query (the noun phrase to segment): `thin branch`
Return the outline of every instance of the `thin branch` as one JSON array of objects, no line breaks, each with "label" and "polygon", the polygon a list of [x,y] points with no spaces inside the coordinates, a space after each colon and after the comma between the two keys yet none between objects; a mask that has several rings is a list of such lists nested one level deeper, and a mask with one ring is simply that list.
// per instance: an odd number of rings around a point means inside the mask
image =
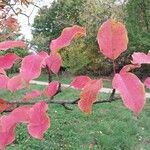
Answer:
[{"label": "thin branch", "polygon": [[[12,5],[7,2],[5,3],[8,5],[15,15],[19,15],[18,14],[13,7],[15,5]],[[23,16],[27,17],[28,23],[29,26],[30,24],[30,15],[32,15],[33,12],[31,12],[31,14],[28,16],[27,14],[20,12],[19,14],[23,15]]]},{"label": "thin branch", "polygon": [[36,7],[41,10],[41,7],[32,2],[30,4]]},{"label": "thin branch", "polygon": [[[79,103],[77,102],[81,99],[77,98],[79,99],[72,100],[68,101],[70,100],[46,100],[44,101],[48,104],[57,104],[62,106],[67,110],[74,110],[66,105],[75,105]],[[13,105],[13,109],[11,109],[3,111],[3,113],[7,113],[12,111],[16,108],[23,105],[33,105],[38,102],[21,102],[15,101],[11,103],[8,103]],[[117,97],[114,97],[111,101],[108,99],[102,100],[98,100],[92,104],[108,103],[112,103],[110,102],[116,101],[121,98]]]},{"label": "thin branch", "polygon": [[[109,101],[112,102],[113,101],[116,90],[114,89],[112,89],[112,92],[109,98]],[[116,67],[115,60],[111,61],[113,62],[113,76],[115,76],[116,72]]]},{"label": "thin branch", "polygon": [[114,89],[112,89],[112,92],[109,98],[109,101],[112,102],[113,101],[116,90]]}]

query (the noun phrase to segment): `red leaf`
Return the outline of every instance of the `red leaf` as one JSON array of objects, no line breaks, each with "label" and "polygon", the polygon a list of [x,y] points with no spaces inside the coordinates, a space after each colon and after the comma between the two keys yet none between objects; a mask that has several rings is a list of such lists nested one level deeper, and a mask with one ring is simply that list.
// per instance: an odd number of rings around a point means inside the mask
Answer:
[{"label": "red leaf", "polygon": [[30,80],[34,79],[39,77],[41,73],[42,62],[43,60],[40,56],[36,55],[29,55],[25,57],[24,58],[21,65],[20,74],[23,79],[24,79],[28,84]]},{"label": "red leaf", "polygon": [[30,109],[29,118],[28,130],[29,134],[35,138],[39,139],[43,139],[44,132],[46,132],[50,126],[50,120],[47,114],[46,115],[47,108],[48,110],[48,105],[44,102],[40,102],[38,103],[37,103]]},{"label": "red leaf", "polygon": [[12,143],[15,139],[15,131],[16,125],[13,121],[12,117],[10,116],[2,116],[0,119],[0,148],[1,150],[5,149],[6,146]]},{"label": "red leaf", "polygon": [[46,62],[45,61],[48,56],[49,58],[49,55],[44,51],[42,51],[38,53],[39,56],[43,58],[42,65],[43,68],[47,67],[46,66]]},{"label": "red leaf", "polygon": [[58,39],[52,40],[52,41],[50,45],[51,52],[54,53],[58,52],[59,49],[69,46],[71,42],[73,39],[73,38],[81,36],[86,36],[86,30],[83,28],[79,26],[75,25],[71,27],[69,27],[64,29],[61,34],[60,37],[56,38]]},{"label": "red leaf", "polygon": [[84,112],[88,114],[90,114],[92,110],[92,106],[93,104],[96,100],[97,95],[99,91],[102,87],[102,80],[93,80],[89,81],[83,89],[83,90],[80,95],[80,99],[78,103],[78,105],[82,112]]},{"label": "red leaf", "polygon": [[144,80],[144,85],[148,88],[150,88],[150,77],[149,77],[147,78],[146,78],[145,82]]},{"label": "red leaf", "polygon": [[141,66],[142,65],[134,64],[128,64],[130,65],[126,65],[121,69],[120,73],[125,73],[137,68],[140,68]]},{"label": "red leaf", "polygon": [[7,84],[9,80],[9,78],[5,75],[0,75],[0,89],[6,89],[7,88]]},{"label": "red leaf", "polygon": [[125,27],[122,23],[118,22],[117,22],[114,20],[110,19],[103,23],[98,32],[98,33],[97,37],[100,50],[105,56],[113,60],[114,60],[123,52],[127,49],[128,40],[127,31]]},{"label": "red leaf", "polygon": [[5,75],[6,75],[6,73],[4,69],[2,68],[0,68],[0,74]]},{"label": "red leaf", "polygon": [[0,98],[0,113],[6,110],[12,106],[11,104],[10,104],[6,101]]},{"label": "red leaf", "polygon": [[29,115],[30,107],[28,106],[21,106],[17,108],[12,111],[10,115],[14,122],[15,123],[19,123],[23,122],[24,123],[28,123],[29,121]]},{"label": "red leaf", "polygon": [[13,65],[15,62],[15,61],[19,59],[19,55],[18,57],[17,55],[12,53],[9,53],[3,56],[0,56],[0,68],[6,69],[10,69]]},{"label": "red leaf", "polygon": [[7,116],[2,116],[0,119],[0,149],[5,149],[6,146],[12,143],[15,139],[15,132],[16,124],[21,122],[28,123],[29,121],[29,115],[30,107],[26,106],[22,106],[20,107],[19,107],[14,110]]},{"label": "red leaf", "polygon": [[5,50],[14,48],[18,47],[19,48],[25,48],[26,46],[25,42],[20,40],[15,40],[17,41],[8,41],[0,42],[0,50]]},{"label": "red leaf", "polygon": [[41,51],[37,54],[43,58],[45,58],[49,56],[47,53],[48,52],[42,51]]},{"label": "red leaf", "polygon": [[131,62],[134,64],[150,64],[150,54],[145,55],[147,54],[140,52],[136,52],[132,54],[133,61]]},{"label": "red leaf", "polygon": [[9,90],[12,92],[17,92],[15,91],[19,90],[23,88],[23,81],[21,75],[20,74],[16,76],[15,76],[10,79],[9,80],[7,84],[8,91]]},{"label": "red leaf", "polygon": [[34,90],[30,93],[26,93],[23,98],[24,101],[30,101],[28,100],[33,99],[41,96],[42,93],[40,92],[42,91]]},{"label": "red leaf", "polygon": [[55,74],[57,74],[59,71],[62,64],[62,60],[60,55],[57,53],[55,54],[51,54],[48,58],[47,56],[46,63],[49,69],[50,70]]},{"label": "red leaf", "polygon": [[[10,33],[13,32],[14,31],[18,32],[20,27],[19,28],[19,24],[17,20],[17,19],[11,16],[10,15],[7,19],[3,19],[3,23],[2,21],[3,27],[4,25],[7,29],[7,31],[8,29]],[[10,31],[11,31],[12,32],[10,32]]]},{"label": "red leaf", "polygon": [[45,90],[44,93],[48,98],[52,98],[57,92],[59,88],[60,85],[58,81],[52,81],[52,83],[51,81]]},{"label": "red leaf", "polygon": [[114,78],[112,84],[114,89],[118,90],[122,98],[124,105],[128,108],[133,111],[135,115],[138,115],[142,110],[144,106],[146,97],[145,96],[145,91],[143,83],[141,82],[137,76],[131,73],[118,73],[120,74],[116,74]]},{"label": "red leaf", "polygon": [[84,88],[85,85],[90,81],[92,80],[87,76],[77,76],[77,78],[76,76],[72,82],[71,81],[71,86],[72,86],[77,89],[81,89]]}]

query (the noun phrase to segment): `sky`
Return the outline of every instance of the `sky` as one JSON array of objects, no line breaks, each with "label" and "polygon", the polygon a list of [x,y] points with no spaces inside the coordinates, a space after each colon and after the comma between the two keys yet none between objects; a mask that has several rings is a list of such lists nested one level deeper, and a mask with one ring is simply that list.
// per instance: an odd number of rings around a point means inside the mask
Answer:
[{"label": "sky", "polygon": [[[20,14],[19,16],[18,14],[18,22],[19,22],[21,27],[20,32],[21,33],[24,35],[27,40],[31,40],[32,38],[31,29],[31,25],[33,24],[35,16],[37,15],[39,8],[36,7],[32,5],[31,5],[27,7],[24,6],[23,9],[23,13],[27,14],[28,16],[32,13],[31,17],[30,15],[30,21],[29,19],[30,23],[30,26],[28,23],[28,18],[25,16]],[[37,5],[41,7],[46,5],[50,6],[53,0],[39,0],[39,2],[37,2],[37,0],[35,0],[36,2],[36,6]]]}]

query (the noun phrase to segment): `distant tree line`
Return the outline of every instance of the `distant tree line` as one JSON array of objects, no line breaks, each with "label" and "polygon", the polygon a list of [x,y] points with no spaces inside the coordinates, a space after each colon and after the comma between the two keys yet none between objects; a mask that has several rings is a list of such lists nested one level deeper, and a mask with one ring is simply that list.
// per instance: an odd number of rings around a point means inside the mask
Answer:
[{"label": "distant tree line", "polygon": [[[112,71],[112,63],[108,59],[101,57],[103,56],[99,52],[96,36],[99,27],[107,18],[113,18],[117,20],[125,23],[127,27],[129,36],[129,41],[128,51],[121,55],[126,57],[119,57],[116,61],[118,61],[118,70],[124,65],[128,63],[132,53],[135,51],[142,51],[146,53],[150,50],[150,13],[150,0],[130,0],[126,1],[106,0],[58,0],[54,1],[50,7],[43,7],[39,12],[34,21],[33,28],[33,38],[32,43],[38,46],[38,50],[44,50],[49,51],[49,43],[52,39],[57,38],[65,27],[71,26],[75,24],[83,26],[87,29],[87,37],[77,41],[73,42],[69,47],[65,49],[60,52],[63,58],[63,64],[66,69],[70,72],[74,74],[82,74],[87,73],[93,75],[111,75]],[[148,73],[149,68],[143,67],[145,72]]]}]

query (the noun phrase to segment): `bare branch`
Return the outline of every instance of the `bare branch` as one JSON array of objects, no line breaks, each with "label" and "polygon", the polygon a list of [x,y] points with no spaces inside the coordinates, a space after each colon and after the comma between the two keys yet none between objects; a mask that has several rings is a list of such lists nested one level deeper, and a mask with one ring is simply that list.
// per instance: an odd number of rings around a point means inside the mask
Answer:
[{"label": "bare branch", "polygon": [[41,7],[32,2],[30,4],[36,7],[41,10]]},{"label": "bare branch", "polygon": [[[71,100],[46,100],[44,101],[48,104],[55,104],[62,105],[65,109],[70,110],[74,110],[66,105],[75,105],[79,103],[77,102],[81,99],[77,98],[79,99]],[[6,110],[2,113],[10,112],[14,110],[16,108],[23,105],[33,105],[38,102],[33,101],[35,102],[21,102],[15,101],[11,103],[8,104],[12,104],[14,108],[12,109]],[[114,97],[111,101],[108,99],[102,100],[98,100],[95,102],[93,103],[95,104],[106,103],[110,103],[119,99],[121,98],[119,97]]]}]

